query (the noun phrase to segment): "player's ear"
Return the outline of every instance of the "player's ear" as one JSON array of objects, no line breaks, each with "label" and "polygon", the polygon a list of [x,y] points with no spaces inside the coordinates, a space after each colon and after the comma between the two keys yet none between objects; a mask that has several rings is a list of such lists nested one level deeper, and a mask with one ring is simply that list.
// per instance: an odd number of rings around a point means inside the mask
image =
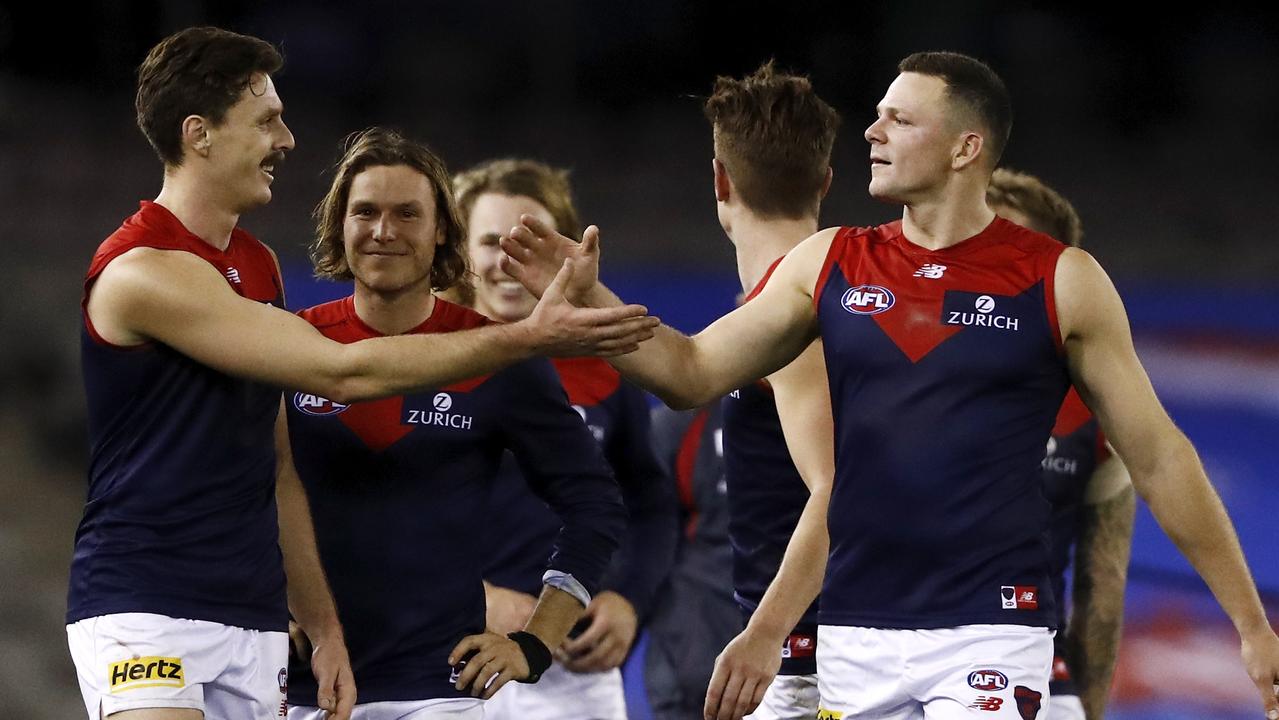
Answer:
[{"label": "player's ear", "polygon": [[713,160],[714,186],[715,194],[717,202],[727,202],[731,196],[731,183],[726,169],[722,162],[715,157]]},{"label": "player's ear", "polygon": [[960,170],[973,164],[981,157],[984,149],[984,138],[976,132],[966,132],[961,137],[952,157],[952,169]]},{"label": "player's ear", "polygon": [[828,166],[825,173],[825,179],[824,179],[820,195],[823,200],[826,197],[830,189],[833,179],[833,167]]},{"label": "player's ear", "polygon": [[210,145],[209,126],[207,122],[201,115],[191,115],[184,119],[181,126],[181,136],[183,148],[203,157],[208,157]]}]

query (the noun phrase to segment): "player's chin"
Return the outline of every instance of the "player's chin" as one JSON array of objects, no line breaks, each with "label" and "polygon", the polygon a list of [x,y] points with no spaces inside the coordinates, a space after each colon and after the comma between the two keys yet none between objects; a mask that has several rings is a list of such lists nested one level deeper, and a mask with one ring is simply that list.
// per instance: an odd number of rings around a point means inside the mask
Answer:
[{"label": "player's chin", "polygon": [[901,195],[896,189],[884,181],[872,178],[868,187],[868,194],[875,200],[888,203],[903,203]]}]

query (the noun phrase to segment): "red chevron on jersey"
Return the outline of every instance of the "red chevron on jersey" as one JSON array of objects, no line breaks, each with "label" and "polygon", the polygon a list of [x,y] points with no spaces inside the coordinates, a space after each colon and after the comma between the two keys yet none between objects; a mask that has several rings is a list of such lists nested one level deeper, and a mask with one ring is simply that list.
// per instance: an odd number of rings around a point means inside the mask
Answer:
[{"label": "red chevron on jersey", "polygon": [[942,343],[973,325],[991,327],[1016,330],[1016,320],[989,313],[999,297],[1017,297],[1042,282],[1056,343],[1060,344],[1052,295],[1053,269],[1058,253],[1044,253],[1046,237],[997,218],[984,231],[955,245],[934,251],[915,245],[904,237],[901,220],[872,228],[842,228],[833,240],[813,296],[818,299],[837,266],[855,297],[851,300],[876,300],[862,308],[845,304],[850,313],[868,315],[912,362],[918,362]]},{"label": "red chevron on jersey", "polygon": [[587,407],[595,406],[615,393],[620,385],[621,377],[617,370],[600,358],[590,357],[578,358],[554,358],[552,361],[568,396],[571,404]]}]

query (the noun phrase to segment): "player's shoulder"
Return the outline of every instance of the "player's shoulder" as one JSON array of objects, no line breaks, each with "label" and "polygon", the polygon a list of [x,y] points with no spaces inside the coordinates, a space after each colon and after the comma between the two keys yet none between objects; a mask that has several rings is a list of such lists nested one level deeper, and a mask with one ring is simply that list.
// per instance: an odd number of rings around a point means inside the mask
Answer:
[{"label": "player's shoulder", "polygon": [[1045,255],[1057,256],[1062,254],[1068,247],[1056,239],[1044,233],[1019,225],[997,215],[989,230],[1002,247],[1015,248],[1028,255]]},{"label": "player's shoulder", "polygon": [[347,305],[351,299],[347,297],[313,306],[298,311],[297,314],[313,326],[320,329],[336,326],[346,322],[349,316]]},{"label": "player's shoulder", "polygon": [[491,319],[470,308],[457,304],[436,296],[436,304],[430,320],[431,330],[435,332],[450,332],[473,329],[496,323]]}]

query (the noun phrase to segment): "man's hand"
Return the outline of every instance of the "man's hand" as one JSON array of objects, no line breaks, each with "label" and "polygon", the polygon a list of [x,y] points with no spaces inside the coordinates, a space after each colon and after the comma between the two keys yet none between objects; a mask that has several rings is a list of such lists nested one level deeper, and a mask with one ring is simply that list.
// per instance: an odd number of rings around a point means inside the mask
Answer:
[{"label": "man's hand", "polygon": [[486,604],[486,625],[489,630],[503,636],[523,629],[531,616],[538,600],[530,594],[491,584],[485,580],[484,585]]},{"label": "man's hand", "polygon": [[598,309],[576,307],[567,300],[564,294],[576,272],[575,267],[582,261],[567,259],[527,319],[515,323],[512,327],[522,326],[532,334],[534,346],[541,355],[572,357],[592,355],[608,357],[630,353],[639,348],[639,343],[652,337],[660,321],[647,315],[647,309],[637,304]]},{"label": "man's hand", "polygon": [[512,229],[508,236],[500,239],[500,244],[506,255],[498,261],[502,270],[519,281],[536,297],[542,297],[555,278],[557,272],[566,260],[580,261],[572,282],[565,287],[564,294],[573,303],[581,305],[598,280],[599,260],[599,228],[593,225],[586,228],[581,244],[561,234],[535,216],[521,215],[522,225]]},{"label": "man's hand", "polygon": [[456,667],[461,660],[466,659],[466,664],[459,674],[454,687],[460,691],[469,691],[472,696],[487,700],[509,681],[527,679],[531,671],[523,652],[518,644],[506,636],[487,631],[484,633],[463,638],[451,652],[448,659],[450,665]]},{"label": "man's hand", "polygon": [[748,628],[731,641],[716,659],[714,671],[708,688],[704,709],[704,720],[739,720],[756,709],[781,666],[782,641],[763,637]]},{"label": "man's hand", "polygon": [[331,635],[312,645],[312,641],[297,623],[289,621],[289,634],[292,651],[302,663],[309,666],[317,682],[317,706],[327,712],[327,717],[333,720],[350,720],[357,694],[349,657],[343,638],[338,634]]},{"label": "man's hand", "polygon": [[1267,720],[1279,720],[1279,639],[1271,628],[1267,627],[1260,631],[1244,638],[1241,647],[1242,658],[1249,676],[1260,691]]},{"label": "man's hand", "polygon": [[576,672],[600,672],[620,667],[630,649],[638,630],[638,616],[632,604],[621,595],[610,590],[596,594],[582,616],[590,621],[586,629],[579,637],[565,641],[557,657],[567,669]]}]

